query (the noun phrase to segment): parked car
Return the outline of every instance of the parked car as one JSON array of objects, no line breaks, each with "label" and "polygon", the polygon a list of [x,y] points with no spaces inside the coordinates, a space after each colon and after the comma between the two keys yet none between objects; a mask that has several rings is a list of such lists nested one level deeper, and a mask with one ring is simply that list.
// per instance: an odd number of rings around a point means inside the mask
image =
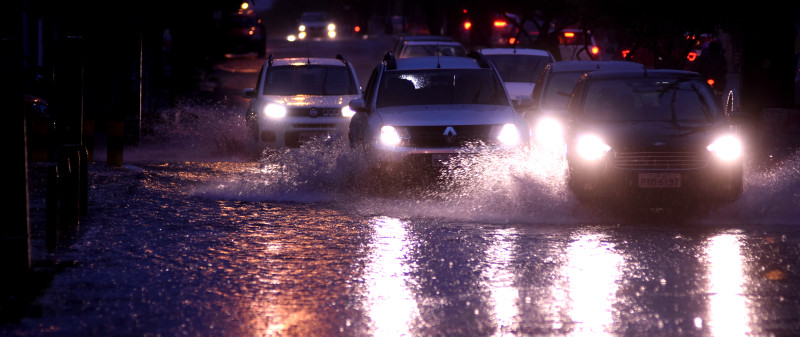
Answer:
[{"label": "parked car", "polygon": [[533,102],[530,108],[524,112],[532,132],[532,139],[534,146],[563,157],[565,149],[563,137],[563,127],[566,107],[574,87],[582,76],[587,73],[598,70],[619,69],[644,69],[644,66],[638,63],[625,61],[558,61],[546,65],[536,78],[531,96]]},{"label": "parked car", "polygon": [[580,200],[619,200],[628,205],[670,205],[674,202],[686,202],[690,205],[726,203],[737,199],[743,193],[743,144],[728,112],[719,105],[712,89],[698,73],[681,70],[640,70],[601,70],[585,74],[576,86],[567,108],[568,120],[566,131],[569,187]]},{"label": "parked car", "polygon": [[258,75],[256,88],[244,89],[243,96],[251,100],[246,115],[246,122],[257,144],[262,146],[275,148],[300,146],[306,142],[314,140],[326,140],[338,137],[344,140],[353,113],[348,106],[348,102],[362,95],[354,66],[339,54],[334,58],[281,58],[275,59],[270,55]]},{"label": "parked car", "polygon": [[398,46],[397,58],[403,58],[425,56],[458,56],[462,57],[467,56],[467,49],[459,42],[453,40],[435,39],[406,39],[402,44]]},{"label": "parked car", "polygon": [[332,39],[336,37],[337,33],[337,28],[335,22],[328,16],[327,12],[303,12],[298,22],[298,28],[297,39],[315,39],[319,38],[326,39]]},{"label": "parked car", "polygon": [[556,61],[549,51],[539,49],[523,48],[485,48],[477,51],[492,62],[499,73],[511,97],[522,96],[530,96],[537,78],[546,65]]},{"label": "parked car", "polygon": [[349,137],[351,146],[361,151],[372,169],[392,171],[422,170],[428,172],[436,171],[445,162],[454,156],[497,151],[508,151],[526,147],[529,142],[527,125],[522,115],[516,111],[494,67],[477,53],[471,53],[471,57],[442,56],[434,57],[396,58],[390,51],[375,68],[368,82],[364,97],[351,101],[350,106],[356,113],[350,122]]}]

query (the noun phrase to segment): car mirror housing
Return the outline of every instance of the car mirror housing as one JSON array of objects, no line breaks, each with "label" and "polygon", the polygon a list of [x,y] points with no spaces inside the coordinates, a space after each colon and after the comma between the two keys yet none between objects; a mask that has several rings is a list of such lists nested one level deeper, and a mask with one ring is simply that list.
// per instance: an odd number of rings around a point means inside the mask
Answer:
[{"label": "car mirror housing", "polygon": [[523,110],[531,108],[533,105],[533,99],[529,96],[525,95],[521,95],[516,97],[515,97],[513,101],[514,108],[518,110]]},{"label": "car mirror housing", "polygon": [[242,95],[245,98],[251,99],[256,97],[256,91],[252,88],[247,88],[243,90]]},{"label": "car mirror housing", "polygon": [[357,113],[362,112],[366,112],[366,104],[363,98],[357,98],[350,101],[349,104],[350,109],[356,112]]}]

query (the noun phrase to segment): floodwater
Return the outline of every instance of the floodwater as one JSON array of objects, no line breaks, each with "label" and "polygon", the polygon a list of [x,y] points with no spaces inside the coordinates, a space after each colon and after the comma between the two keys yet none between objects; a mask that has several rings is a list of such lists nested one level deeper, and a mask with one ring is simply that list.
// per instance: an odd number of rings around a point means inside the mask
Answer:
[{"label": "floodwater", "polygon": [[565,188],[562,164],[537,153],[466,159],[436,182],[387,185],[364,178],[364,162],[343,143],[322,144],[255,156],[247,142],[240,110],[229,105],[197,105],[187,102],[164,114],[155,133],[145,136],[138,146],[125,149],[123,167],[107,167],[102,148],[96,149],[90,169],[89,213],[64,245],[51,254],[42,249],[43,194],[40,185],[31,186],[32,223],[35,261],[55,261],[65,265],[19,321],[2,326],[2,335],[27,336],[727,336],[787,336],[800,334],[800,172],[796,153],[768,168],[747,170],[745,194],[732,204],[692,217],[676,217],[671,212],[631,218],[580,205]]}]

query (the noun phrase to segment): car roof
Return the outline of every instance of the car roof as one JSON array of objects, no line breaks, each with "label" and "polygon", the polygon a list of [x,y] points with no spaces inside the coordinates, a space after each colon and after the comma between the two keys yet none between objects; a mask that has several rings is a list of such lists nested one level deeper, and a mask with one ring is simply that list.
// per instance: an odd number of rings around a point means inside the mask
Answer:
[{"label": "car roof", "polygon": [[346,64],[343,60],[335,58],[327,58],[314,57],[310,58],[282,58],[274,59],[270,62],[272,66],[283,66],[305,64],[318,65],[339,66],[343,66]]},{"label": "car roof", "polygon": [[451,40],[414,40],[410,41],[405,41],[404,44],[408,46],[417,45],[434,45],[455,46],[459,46],[463,47],[463,45],[459,42]]},{"label": "car roof", "polygon": [[595,61],[583,60],[584,61],[576,60],[571,60],[567,61],[558,61],[550,64],[551,70],[553,72],[580,72],[578,71],[589,72],[607,69],[620,69],[618,70],[627,69],[640,70],[646,68],[642,64],[630,61],[625,61],[599,60]]},{"label": "car roof", "polygon": [[669,69],[641,69],[639,70],[600,70],[591,72],[587,74],[587,78],[594,79],[625,78],[644,78],[648,77],[663,78],[683,78],[702,79],[699,73],[687,70]]},{"label": "car roof", "polygon": [[399,41],[456,41],[452,37],[440,35],[405,35],[398,38]]},{"label": "car roof", "polygon": [[552,55],[549,51],[541,49],[523,48],[483,48],[478,50],[480,53],[486,55],[498,55],[519,54],[526,55],[545,56],[552,57]]},{"label": "car roof", "polygon": [[475,59],[470,57],[448,56],[419,56],[421,57],[405,58],[400,58],[396,60],[397,70],[433,69],[477,69],[481,68],[480,63]]}]

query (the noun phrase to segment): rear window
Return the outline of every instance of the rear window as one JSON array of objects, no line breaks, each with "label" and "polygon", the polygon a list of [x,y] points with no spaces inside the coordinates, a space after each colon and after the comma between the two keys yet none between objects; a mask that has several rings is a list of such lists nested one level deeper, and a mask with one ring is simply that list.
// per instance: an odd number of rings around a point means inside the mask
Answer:
[{"label": "rear window", "polygon": [[551,58],[546,56],[528,55],[517,54],[515,55],[484,55],[488,59],[494,64],[504,82],[517,82],[534,83],[537,77],[547,64],[551,62]]},{"label": "rear window", "polygon": [[414,105],[474,104],[501,105],[510,105],[503,85],[490,69],[443,69],[441,70],[424,70],[404,72],[386,72],[381,80],[376,106],[380,107]]},{"label": "rear window", "polygon": [[266,75],[263,92],[264,95],[344,95],[357,94],[357,89],[350,73],[346,67],[338,66],[306,65],[299,65],[297,66],[278,66],[269,68]]},{"label": "rear window", "polygon": [[583,110],[586,117],[597,120],[667,121],[689,123],[696,123],[709,122],[719,115],[719,108],[715,103],[715,97],[706,84],[698,80],[686,80],[674,78],[643,78],[641,79],[614,79],[593,81],[587,84]]}]

